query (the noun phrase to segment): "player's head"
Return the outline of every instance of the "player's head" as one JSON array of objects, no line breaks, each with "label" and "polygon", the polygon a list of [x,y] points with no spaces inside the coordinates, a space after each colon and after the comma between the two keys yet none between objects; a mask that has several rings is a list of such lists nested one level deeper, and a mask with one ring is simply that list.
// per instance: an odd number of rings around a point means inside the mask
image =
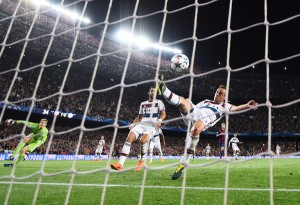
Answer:
[{"label": "player's head", "polygon": [[102,134],[101,139],[102,140],[104,140],[104,136]]},{"label": "player's head", "polygon": [[238,135],[237,131],[235,134],[234,132],[234,134],[235,139]]},{"label": "player's head", "polygon": [[225,123],[221,123],[221,129],[224,130],[225,130],[226,126],[226,124]]},{"label": "player's head", "polygon": [[224,85],[220,85],[218,89],[216,90],[214,98],[214,101],[219,102],[225,102],[226,94],[226,87]]},{"label": "player's head", "polygon": [[157,88],[156,90],[156,86],[151,86],[148,93],[149,99],[149,100],[153,100],[154,96],[155,96]]},{"label": "player's head", "polygon": [[45,118],[44,118],[40,120],[39,125],[39,129],[43,129],[45,126],[46,128],[46,126],[48,122],[49,121]]}]

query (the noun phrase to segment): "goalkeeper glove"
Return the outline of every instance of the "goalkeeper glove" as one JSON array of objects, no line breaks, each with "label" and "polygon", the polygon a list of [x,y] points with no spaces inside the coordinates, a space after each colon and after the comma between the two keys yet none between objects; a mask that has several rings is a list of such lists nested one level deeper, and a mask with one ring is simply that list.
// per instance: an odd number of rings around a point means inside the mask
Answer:
[{"label": "goalkeeper glove", "polygon": [[11,126],[9,125],[14,125],[16,122],[16,120],[11,119],[7,119],[6,121],[5,119],[5,124]]}]

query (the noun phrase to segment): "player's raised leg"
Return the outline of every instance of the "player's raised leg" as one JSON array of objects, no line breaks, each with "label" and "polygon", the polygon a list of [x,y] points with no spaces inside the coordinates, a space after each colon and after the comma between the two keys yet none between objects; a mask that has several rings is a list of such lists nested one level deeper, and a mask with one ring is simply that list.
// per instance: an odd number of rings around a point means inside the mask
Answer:
[{"label": "player's raised leg", "polygon": [[183,97],[178,95],[174,93],[170,90],[169,89],[164,82],[164,77],[161,73],[159,76],[160,83],[159,81],[158,89],[157,93],[161,95],[162,94],[165,99],[169,104],[177,106],[180,110],[181,113],[186,113],[186,114],[191,111],[193,107],[192,106],[191,102]]}]

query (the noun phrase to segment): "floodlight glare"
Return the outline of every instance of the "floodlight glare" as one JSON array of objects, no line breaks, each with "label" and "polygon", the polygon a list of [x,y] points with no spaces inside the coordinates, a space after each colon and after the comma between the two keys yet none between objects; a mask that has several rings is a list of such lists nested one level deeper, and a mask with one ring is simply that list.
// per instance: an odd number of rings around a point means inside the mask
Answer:
[{"label": "floodlight glare", "polygon": [[41,6],[45,6],[49,7],[58,12],[61,12],[63,15],[68,16],[76,20],[80,20],[85,23],[87,24],[91,23],[91,21],[90,19],[85,17],[81,17],[80,15],[75,12],[73,12],[69,10],[63,8],[58,5],[52,4],[45,0],[31,0],[31,1],[34,5]]},{"label": "floodlight glare", "polygon": [[143,37],[139,37],[137,38],[136,39],[135,44],[141,48],[146,48],[151,47],[152,44],[147,38]]},{"label": "floodlight glare", "polygon": [[144,49],[148,48],[152,48],[161,50],[174,53],[178,53],[179,54],[183,52],[179,49],[172,48],[168,47],[162,46],[156,43],[152,43],[150,40],[143,36],[134,36],[132,33],[124,31],[119,31],[116,35],[117,40],[122,43],[129,44],[131,43],[136,46],[140,48],[144,48]]}]

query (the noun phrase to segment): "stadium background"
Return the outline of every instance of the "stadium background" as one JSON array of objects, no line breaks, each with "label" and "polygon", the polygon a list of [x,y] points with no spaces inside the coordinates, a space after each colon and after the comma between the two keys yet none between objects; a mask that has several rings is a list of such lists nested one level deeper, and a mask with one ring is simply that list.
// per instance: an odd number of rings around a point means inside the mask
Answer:
[{"label": "stadium background", "polygon": [[[106,34],[101,52],[103,55],[100,59],[93,87],[94,91],[87,115],[91,118],[84,123],[87,128],[97,128],[97,131],[89,131],[86,136],[87,144],[83,144],[82,152],[95,147],[95,143],[102,131],[106,134],[108,141],[112,133],[112,125],[104,130],[100,127],[114,122],[117,105],[120,95],[121,85],[120,85],[126,60],[127,52],[122,50],[124,46],[114,41],[110,33]],[[88,97],[90,93],[89,88],[97,56],[95,54],[101,38],[87,30],[82,29],[79,33],[73,58],[73,62],[64,87],[62,99],[59,111],[63,113],[72,113],[73,117],[58,117],[55,127],[55,131],[63,131],[80,125]],[[39,15],[31,33],[30,38],[20,65],[18,75],[8,99],[12,108],[6,108],[3,118],[25,119],[28,113],[21,111],[32,104],[32,96],[41,68],[43,58],[51,37],[50,33],[56,20],[45,12]],[[44,109],[54,111],[58,101],[60,88],[68,66],[70,53],[76,32],[73,25],[66,20],[58,23],[56,32],[62,34],[55,37],[47,56],[45,69],[42,74],[41,81],[35,97],[40,100],[35,102],[34,106],[38,111],[31,114],[30,120],[35,121],[46,115],[41,115]],[[158,53],[154,51],[136,51],[132,53],[125,79],[126,86],[122,98],[122,104],[118,118],[120,124],[125,126],[131,123],[137,114],[139,103],[147,98],[147,91],[150,85],[155,83],[155,79]],[[0,67],[1,71],[0,82],[2,90],[1,101],[8,95],[7,91],[12,82],[16,67],[25,42],[21,40],[25,37],[33,19],[34,13],[17,17],[6,41],[8,46],[0,59]],[[231,103],[236,104],[246,103],[250,98],[262,103],[266,102],[266,77],[263,68],[265,64],[261,63],[254,67],[243,71],[231,73],[229,98]],[[267,142],[267,129],[268,111],[266,107],[261,107],[256,111],[251,111],[236,115],[231,115],[229,119],[229,132],[239,132],[240,140],[250,142],[244,147],[252,147],[250,153],[254,154],[259,152],[261,144]],[[299,151],[299,106],[297,103],[292,105],[272,110],[273,151],[277,143],[283,145],[283,151],[287,153]],[[298,99],[300,89],[297,72],[275,72],[270,74],[270,100],[274,106]],[[171,120],[180,117],[178,110],[172,106],[166,105],[168,122],[164,124],[165,135],[170,136],[167,149],[171,149],[170,154],[180,154],[186,127],[181,119]],[[202,75],[194,79],[192,100],[196,102],[203,99],[211,99],[217,87],[221,84],[226,84],[227,71],[222,70],[206,75]],[[0,33],[1,43],[4,39],[9,26],[11,16],[16,5],[16,1],[4,1],[1,5],[1,14]],[[190,84],[190,78],[186,77],[167,84],[180,95],[187,96]],[[160,71],[169,79],[175,79],[183,74],[170,71],[169,64],[170,54],[163,54]],[[218,125],[204,133],[199,144],[199,154],[207,141],[217,147],[217,142],[213,135],[218,130]],[[58,136],[58,144],[67,139],[76,144],[78,131]],[[218,68],[195,65],[194,70],[195,74],[201,74]],[[128,129],[120,127],[118,140],[121,144],[127,135]],[[13,148],[18,140],[10,142],[2,142],[2,148]],[[67,150],[60,149],[52,152],[74,153],[71,144]],[[20,7],[19,14],[26,13],[28,8]],[[180,139],[179,147],[172,143],[176,138]],[[51,125],[53,113],[46,116],[50,121],[49,126]],[[36,152],[43,152],[46,145],[40,149]],[[7,133],[18,133],[17,129]],[[1,138],[5,138],[7,134],[2,134]],[[133,154],[139,152],[134,149]]]}]

